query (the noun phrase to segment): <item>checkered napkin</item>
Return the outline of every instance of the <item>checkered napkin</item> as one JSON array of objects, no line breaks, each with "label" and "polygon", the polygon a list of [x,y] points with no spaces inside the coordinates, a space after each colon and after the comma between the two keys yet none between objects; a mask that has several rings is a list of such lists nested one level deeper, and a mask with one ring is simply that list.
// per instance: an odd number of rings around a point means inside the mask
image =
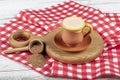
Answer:
[{"label": "checkered napkin", "polygon": [[[0,54],[11,59],[30,67],[34,70],[44,75],[49,76],[54,76],[71,78],[82,79],[93,79],[102,76],[109,75],[116,76],[120,77],[120,54],[119,56],[120,50],[120,15],[118,14],[103,14],[100,10],[92,8],[92,7],[85,6],[72,1],[67,1],[69,2],[66,2],[49,7],[44,9],[32,10],[24,10],[19,13],[14,19],[0,26],[1,29],[0,34]],[[8,39],[11,33],[19,29],[30,31],[35,35],[38,36],[43,36],[47,34],[52,30],[60,26],[61,23],[64,18],[70,16],[71,16],[75,15],[82,17],[85,21],[86,22],[90,23],[93,26],[94,30],[98,32],[102,37],[104,41],[104,47],[103,51],[99,57],[92,61],[92,62],[81,65],[73,64],[68,64],[62,63],[53,59],[48,56],[47,57],[47,62],[44,66],[43,68],[38,68],[34,67],[30,64],[27,63],[27,59],[30,54],[29,52],[18,52],[14,54],[3,54],[2,51],[12,47],[10,45],[8,42]]]}]

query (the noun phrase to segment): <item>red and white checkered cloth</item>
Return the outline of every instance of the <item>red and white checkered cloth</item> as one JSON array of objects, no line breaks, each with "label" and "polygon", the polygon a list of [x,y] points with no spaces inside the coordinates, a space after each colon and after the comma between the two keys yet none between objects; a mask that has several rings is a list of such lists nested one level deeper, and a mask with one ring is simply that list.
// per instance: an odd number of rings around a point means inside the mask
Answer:
[{"label": "red and white checkered cloth", "polygon": [[[69,2],[66,2],[56,5],[43,9],[37,10],[26,10],[22,11],[12,20],[0,26],[0,51],[1,52],[0,54],[11,59],[26,65],[27,66],[31,67],[34,70],[38,72],[47,76],[53,76],[64,77],[80,79],[93,79],[102,76],[109,75],[116,76],[120,77],[120,14],[106,14],[101,12],[100,10],[92,8],[92,7],[85,6],[72,1],[67,1]],[[52,30],[60,26],[61,22],[65,17],[72,16],[72,15],[76,15],[81,17],[87,22],[93,25],[94,30],[98,32],[102,37],[104,40],[104,49],[102,53],[99,57],[92,61],[92,62],[81,65],[69,64],[62,63],[55,60],[47,56],[47,62],[43,68],[36,68],[31,65],[27,63],[27,57],[31,54],[28,52],[18,52],[15,54],[3,54],[2,51],[12,47],[10,45],[8,42],[8,39],[11,33],[19,29],[30,31],[34,34],[38,36],[43,36],[47,34]]]}]

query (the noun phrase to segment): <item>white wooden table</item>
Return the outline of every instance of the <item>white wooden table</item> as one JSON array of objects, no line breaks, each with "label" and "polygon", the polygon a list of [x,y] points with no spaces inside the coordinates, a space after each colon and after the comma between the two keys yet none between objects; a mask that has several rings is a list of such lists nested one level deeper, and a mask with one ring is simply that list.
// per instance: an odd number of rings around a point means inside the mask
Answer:
[{"label": "white wooden table", "polygon": [[[2,56],[0,56],[0,80],[52,80],[56,79],[61,80],[68,80],[65,78],[58,78],[48,77],[41,75],[36,72],[35,72],[29,68],[23,65],[16,62],[10,60]],[[0,0],[0,25],[4,25],[2,24],[8,21],[11,19],[13,19],[20,10],[27,9],[41,9],[55,4],[60,3],[64,1],[67,1],[65,0]],[[99,9],[103,12],[111,13],[115,12],[120,13],[120,0],[73,0],[78,2],[79,2],[79,3],[93,7]],[[112,78],[100,78],[96,80],[106,80],[111,79],[118,80],[120,79]]]}]

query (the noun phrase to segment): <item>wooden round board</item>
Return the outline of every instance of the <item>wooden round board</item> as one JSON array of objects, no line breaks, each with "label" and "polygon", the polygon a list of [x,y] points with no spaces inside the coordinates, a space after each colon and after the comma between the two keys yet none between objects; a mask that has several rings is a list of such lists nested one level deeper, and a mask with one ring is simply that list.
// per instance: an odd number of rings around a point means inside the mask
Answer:
[{"label": "wooden round board", "polygon": [[46,47],[46,51],[48,55],[56,60],[57,60],[64,63],[75,64],[83,64],[91,61],[98,57],[101,53],[103,49],[104,46],[102,45],[104,44],[103,40],[99,34],[95,31],[92,31],[90,35],[91,39],[91,43],[90,45],[86,50],[78,52],[73,52],[75,53],[71,52],[67,52],[57,48],[53,43],[54,39],[54,37],[56,34],[57,33],[62,30],[62,28],[59,28],[55,29],[52,31],[47,35],[43,37],[41,37],[41,39],[44,43],[45,41]]}]

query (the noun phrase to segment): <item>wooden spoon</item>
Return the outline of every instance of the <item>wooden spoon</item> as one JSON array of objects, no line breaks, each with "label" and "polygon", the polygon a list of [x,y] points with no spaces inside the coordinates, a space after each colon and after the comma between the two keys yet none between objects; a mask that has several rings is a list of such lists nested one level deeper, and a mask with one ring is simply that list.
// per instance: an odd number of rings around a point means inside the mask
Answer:
[{"label": "wooden spoon", "polygon": [[43,41],[42,43],[39,39],[33,39],[33,41],[32,39],[27,47],[17,48],[12,49],[3,51],[5,53],[11,53],[15,52],[28,50],[32,53],[41,53],[43,51],[44,47]]}]

